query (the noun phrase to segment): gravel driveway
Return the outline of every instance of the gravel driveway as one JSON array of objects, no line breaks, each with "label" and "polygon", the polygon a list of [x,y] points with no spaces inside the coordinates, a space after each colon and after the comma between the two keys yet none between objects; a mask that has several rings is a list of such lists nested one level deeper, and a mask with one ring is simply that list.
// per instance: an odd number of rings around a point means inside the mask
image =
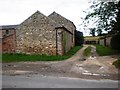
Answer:
[{"label": "gravel driveway", "polygon": [[96,48],[94,46],[90,46],[92,47],[91,55],[88,57],[83,57],[82,52],[83,54],[84,49],[88,47],[90,45],[83,45],[85,46],[81,49],[74,55],[70,58],[66,60],[62,61],[52,61],[46,62],[48,61],[42,62],[44,61],[34,62],[25,62],[7,63],[3,63],[2,66],[2,74],[5,75],[26,75],[28,76],[32,74],[39,74],[45,76],[54,76],[71,77],[75,77],[85,79],[111,79],[115,80],[118,79],[118,70],[111,64],[116,60],[116,56],[98,56],[96,52]]}]

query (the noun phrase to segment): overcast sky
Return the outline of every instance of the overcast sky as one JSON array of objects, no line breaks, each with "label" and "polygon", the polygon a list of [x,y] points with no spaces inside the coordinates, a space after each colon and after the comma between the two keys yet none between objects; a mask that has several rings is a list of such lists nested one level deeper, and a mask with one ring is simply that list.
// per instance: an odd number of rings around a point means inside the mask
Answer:
[{"label": "overcast sky", "polygon": [[0,25],[10,25],[19,24],[29,17],[31,15],[37,11],[38,10],[42,13],[47,16],[53,12],[54,11],[58,13],[66,18],[70,20],[74,23],[77,28],[77,30],[82,31],[83,31],[84,34],[85,35],[89,35],[89,33],[86,33],[88,32],[82,30],[80,26],[79,26],[82,22],[81,17],[85,17],[86,14],[82,11],[84,11],[89,8],[90,4],[89,3],[88,4],[89,0],[0,0]]}]

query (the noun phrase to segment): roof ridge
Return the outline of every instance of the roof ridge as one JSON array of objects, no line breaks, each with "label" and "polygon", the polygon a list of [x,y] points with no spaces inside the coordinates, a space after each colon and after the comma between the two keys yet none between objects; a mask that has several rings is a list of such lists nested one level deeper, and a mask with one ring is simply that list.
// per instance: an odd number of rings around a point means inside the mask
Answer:
[{"label": "roof ridge", "polygon": [[28,20],[29,19],[36,14],[38,14],[39,16],[39,14],[46,18],[50,21],[57,25],[56,27],[60,27],[61,25],[49,17],[45,15],[44,14],[37,10],[35,13],[34,13],[21,23],[21,24]]},{"label": "roof ridge", "polygon": [[37,14],[37,13],[42,15],[46,17],[48,17],[44,15],[44,14],[37,10],[37,11],[32,14],[26,19],[21,23],[20,24],[24,23],[26,21],[36,14]]},{"label": "roof ridge", "polygon": [[49,15],[47,16],[50,17],[52,15],[58,15],[63,18],[71,22],[72,23],[74,23],[60,14],[54,11]]}]

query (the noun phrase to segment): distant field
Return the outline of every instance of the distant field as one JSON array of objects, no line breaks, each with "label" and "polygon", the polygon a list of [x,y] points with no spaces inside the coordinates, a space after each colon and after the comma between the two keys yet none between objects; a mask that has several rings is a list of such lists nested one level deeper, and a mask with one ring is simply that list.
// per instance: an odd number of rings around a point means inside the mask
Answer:
[{"label": "distant field", "polygon": [[83,38],[86,40],[97,40],[103,36],[97,36],[93,37],[91,36],[87,36]]}]

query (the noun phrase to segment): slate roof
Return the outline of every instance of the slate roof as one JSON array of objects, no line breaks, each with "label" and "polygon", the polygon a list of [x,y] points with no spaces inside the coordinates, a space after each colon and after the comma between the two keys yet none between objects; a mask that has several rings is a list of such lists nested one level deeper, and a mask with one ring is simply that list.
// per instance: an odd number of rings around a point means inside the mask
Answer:
[{"label": "slate roof", "polygon": [[2,25],[4,26],[0,26],[0,30],[6,30],[17,29],[15,28],[19,25]]},{"label": "slate roof", "polygon": [[70,23],[75,27],[74,23],[71,21],[62,16],[54,11],[54,12],[49,15],[50,16],[47,16],[56,22],[64,26],[65,26],[65,24],[69,22]]},{"label": "slate roof", "polygon": [[39,15],[39,18],[43,18],[43,17],[47,19],[52,23],[50,24],[54,24],[56,28],[57,27],[63,27],[61,25],[50,18],[46,16],[39,11],[36,11],[35,13],[31,15],[31,16],[21,23],[21,24],[25,24],[23,23],[25,22],[35,15]]},{"label": "slate roof", "polygon": [[[72,22],[59,14],[55,12],[54,12],[48,16],[46,16],[40,12],[38,11],[37,11],[28,18],[21,23],[21,24],[25,24],[23,23],[25,22],[33,16],[37,14],[39,14],[40,17],[46,17],[46,19],[47,19],[53,24],[55,24],[55,28],[60,27],[62,27],[67,28],[65,23],[69,22],[70,23],[73,25],[74,25],[74,27],[76,26],[72,23],[74,22]],[[7,30],[10,29],[8,30],[16,29],[17,26],[20,26],[18,25],[2,25],[4,26],[0,26],[0,30]],[[59,19],[61,20],[56,20]]]}]

